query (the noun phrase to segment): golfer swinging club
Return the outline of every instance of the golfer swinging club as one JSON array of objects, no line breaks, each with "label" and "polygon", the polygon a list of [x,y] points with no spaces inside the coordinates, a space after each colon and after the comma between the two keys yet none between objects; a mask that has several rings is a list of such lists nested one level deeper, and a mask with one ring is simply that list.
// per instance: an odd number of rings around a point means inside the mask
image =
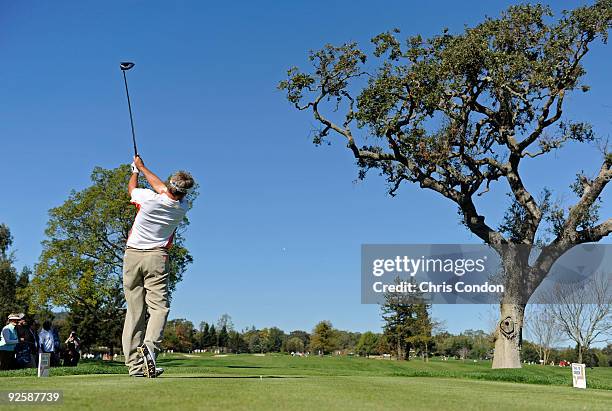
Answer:
[{"label": "golfer swinging club", "polygon": [[[139,208],[132,229],[128,237],[123,266],[123,283],[127,309],[122,338],[123,351],[125,355],[125,363],[128,367],[130,376],[154,378],[162,373],[164,369],[156,367],[155,356],[161,342],[169,310],[168,289],[169,266],[168,250],[171,245],[176,228],[185,216],[188,207],[185,197],[194,184],[193,176],[181,170],[173,174],[166,185],[145,166],[141,158],[136,155],[132,164],[132,172],[128,185],[131,202]],[[139,171],[143,174],[153,190],[137,188]],[[147,311],[149,316],[148,321],[144,318]]]}]

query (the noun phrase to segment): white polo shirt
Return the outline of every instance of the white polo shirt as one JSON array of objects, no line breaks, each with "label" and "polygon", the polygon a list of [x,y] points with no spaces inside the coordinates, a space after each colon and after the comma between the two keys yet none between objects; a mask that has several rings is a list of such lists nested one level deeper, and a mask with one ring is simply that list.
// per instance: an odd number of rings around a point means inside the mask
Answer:
[{"label": "white polo shirt", "polygon": [[171,246],[175,230],[186,214],[187,208],[187,201],[184,199],[180,201],[170,199],[166,194],[158,194],[149,189],[134,188],[131,194],[131,203],[136,205],[138,211],[127,242],[128,247],[139,249],[149,249],[161,247],[169,248]]}]

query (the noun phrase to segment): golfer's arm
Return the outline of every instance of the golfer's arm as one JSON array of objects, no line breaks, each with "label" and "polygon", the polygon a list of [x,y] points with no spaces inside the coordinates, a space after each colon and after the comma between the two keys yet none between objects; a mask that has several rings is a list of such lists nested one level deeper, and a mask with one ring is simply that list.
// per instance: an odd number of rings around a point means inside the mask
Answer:
[{"label": "golfer's arm", "polygon": [[158,178],[154,173],[144,166],[142,166],[140,170],[142,172],[154,191],[160,194],[168,190],[163,181]]},{"label": "golfer's arm", "polygon": [[138,174],[136,173],[132,173],[128,184],[128,192],[130,195],[130,197],[133,190],[134,189],[138,187]]}]

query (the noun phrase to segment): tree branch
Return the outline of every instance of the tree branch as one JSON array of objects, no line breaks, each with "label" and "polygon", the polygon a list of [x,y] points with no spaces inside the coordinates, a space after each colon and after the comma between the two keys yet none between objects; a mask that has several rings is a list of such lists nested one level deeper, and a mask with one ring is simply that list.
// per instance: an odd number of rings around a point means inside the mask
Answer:
[{"label": "tree branch", "polygon": [[609,234],[609,220],[603,223],[595,231],[595,227],[591,230],[582,230],[583,235],[579,239],[576,229],[582,218],[588,211],[612,178],[612,156],[608,154],[605,158],[598,174],[589,185],[584,186],[583,194],[577,203],[570,209],[568,217],[564,225],[560,235],[564,237],[569,237],[575,241],[586,240],[581,242],[587,242],[591,241],[589,234],[596,236]]}]

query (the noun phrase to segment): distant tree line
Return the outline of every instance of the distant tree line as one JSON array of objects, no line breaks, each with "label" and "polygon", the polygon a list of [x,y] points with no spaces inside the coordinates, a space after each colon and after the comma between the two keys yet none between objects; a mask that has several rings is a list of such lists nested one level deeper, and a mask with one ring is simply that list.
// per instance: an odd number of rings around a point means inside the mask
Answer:
[{"label": "distant tree line", "polygon": [[277,327],[272,327],[259,329],[253,326],[240,331],[235,330],[229,315],[225,314],[216,323],[200,322],[199,327],[195,327],[192,322],[185,319],[175,319],[168,321],[164,333],[162,349],[177,352],[190,352],[196,350],[200,350],[229,353],[268,353],[272,352],[299,353],[308,353],[321,355],[334,354],[353,354],[362,333],[341,330],[335,329],[329,321],[320,321],[311,332],[300,330],[294,330],[288,333]]},{"label": "distant tree line", "polygon": [[[263,328],[259,329],[253,326],[240,331],[235,330],[226,313],[222,318],[229,319],[228,323],[220,320],[215,323],[201,322],[197,328],[187,319],[175,319],[168,321],[164,334],[162,349],[177,352],[192,352],[196,350],[223,353],[308,353],[312,355],[327,355],[384,356],[397,359],[397,350],[388,332],[377,333],[368,331],[362,333],[335,329],[330,321],[319,321],[311,332],[300,330],[286,332],[277,327]],[[413,343],[405,345],[406,353],[399,358],[405,360],[413,359],[426,360],[430,356],[466,361],[492,359],[494,344],[492,334],[481,330],[467,330],[456,335],[443,330],[427,339],[408,337]],[[604,348],[592,348],[582,356],[587,366],[612,366],[612,343]],[[556,364],[560,361],[576,362],[578,355],[578,349],[570,348],[551,348],[548,358]],[[540,358],[536,345],[529,341],[523,341],[523,361],[539,363]]]},{"label": "distant tree line", "polygon": [[[588,367],[612,367],[612,343],[608,343],[606,347],[600,348],[592,347],[587,350],[576,345],[563,348],[551,348],[547,360],[547,364],[559,364],[560,361],[565,361],[569,363],[583,363]],[[537,344],[524,340],[522,350],[522,357],[525,362],[539,363],[541,359]],[[579,362],[579,356],[583,358]]]}]

